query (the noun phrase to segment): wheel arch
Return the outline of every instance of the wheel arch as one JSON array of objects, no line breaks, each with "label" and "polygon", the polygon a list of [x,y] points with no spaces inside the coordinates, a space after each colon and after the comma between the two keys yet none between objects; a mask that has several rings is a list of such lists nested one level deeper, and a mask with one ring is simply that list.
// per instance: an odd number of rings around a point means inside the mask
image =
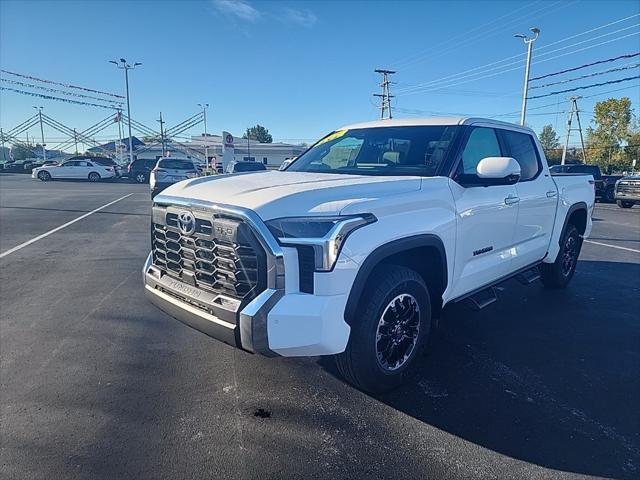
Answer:
[{"label": "wheel arch", "polygon": [[377,266],[384,264],[392,264],[405,266],[417,272],[423,279],[428,287],[432,302],[432,318],[438,318],[442,305],[442,294],[447,287],[448,277],[446,252],[441,238],[433,234],[422,234],[394,240],[378,247],[369,254],[359,269],[349,295],[345,311],[345,321],[351,325],[356,313],[366,285],[371,275]]},{"label": "wheel arch", "polygon": [[576,227],[581,236],[584,234],[586,230],[588,219],[588,209],[585,202],[578,202],[570,207],[565,218],[564,224],[558,242],[560,243],[563,237],[567,227],[570,224]]}]

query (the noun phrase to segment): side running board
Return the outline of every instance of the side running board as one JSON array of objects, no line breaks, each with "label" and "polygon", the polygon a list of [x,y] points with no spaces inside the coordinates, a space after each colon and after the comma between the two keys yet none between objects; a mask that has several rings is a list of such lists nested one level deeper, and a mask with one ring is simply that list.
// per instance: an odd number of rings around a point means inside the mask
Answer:
[{"label": "side running board", "polygon": [[497,297],[496,292],[494,287],[489,287],[466,298],[467,302],[474,310],[480,310],[497,301]]}]

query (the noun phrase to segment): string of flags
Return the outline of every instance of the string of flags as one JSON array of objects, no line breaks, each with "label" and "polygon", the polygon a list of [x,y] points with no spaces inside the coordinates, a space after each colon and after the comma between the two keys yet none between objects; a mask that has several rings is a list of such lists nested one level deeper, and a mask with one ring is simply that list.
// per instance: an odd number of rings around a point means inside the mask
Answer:
[{"label": "string of flags", "polygon": [[22,74],[2,69],[0,69],[0,72],[38,82],[52,84],[62,86],[67,88],[83,90],[89,92],[108,96],[120,99],[125,99],[124,96],[102,91],[79,86],[71,84],[63,83]]}]

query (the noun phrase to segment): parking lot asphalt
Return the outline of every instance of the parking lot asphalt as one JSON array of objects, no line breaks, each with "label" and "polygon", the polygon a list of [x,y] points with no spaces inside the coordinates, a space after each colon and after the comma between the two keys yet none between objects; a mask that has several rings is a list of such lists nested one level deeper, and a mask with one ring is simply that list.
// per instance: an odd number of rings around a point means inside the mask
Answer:
[{"label": "parking lot asphalt", "polygon": [[[596,206],[591,243],[585,243],[574,280],[566,291],[547,291],[537,283],[526,287],[511,280],[499,289],[500,301],[477,313],[460,304],[448,307],[414,378],[397,391],[374,397],[355,390],[340,379],[330,358],[268,359],[233,349],[186,327],[150,305],[143,296],[141,268],[149,248],[149,186],[121,183],[37,182],[25,176],[0,174],[0,476],[9,479],[146,479],[213,478],[217,479],[354,478],[572,478],[580,476],[640,478],[640,206],[626,211],[613,205]],[[83,215],[87,216],[31,244],[24,243]]]}]

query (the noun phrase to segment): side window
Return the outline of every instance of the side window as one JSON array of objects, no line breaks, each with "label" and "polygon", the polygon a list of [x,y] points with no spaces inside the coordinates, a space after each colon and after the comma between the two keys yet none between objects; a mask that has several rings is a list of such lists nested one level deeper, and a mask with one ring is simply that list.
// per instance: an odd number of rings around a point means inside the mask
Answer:
[{"label": "side window", "polygon": [[496,134],[494,129],[480,127],[473,130],[469,138],[462,154],[462,160],[458,169],[458,173],[471,174],[477,174],[476,167],[481,160],[487,157],[491,157],[502,156],[500,148]]},{"label": "side window", "polygon": [[94,165],[90,162],[82,162],[86,164],[84,165],[88,167],[93,167]]},{"label": "side window", "polygon": [[506,155],[514,158],[519,163],[521,170],[521,177],[520,181],[525,181],[530,180],[537,176],[541,168],[533,139],[530,135],[522,133],[507,130],[503,130],[502,133],[507,149]]}]

